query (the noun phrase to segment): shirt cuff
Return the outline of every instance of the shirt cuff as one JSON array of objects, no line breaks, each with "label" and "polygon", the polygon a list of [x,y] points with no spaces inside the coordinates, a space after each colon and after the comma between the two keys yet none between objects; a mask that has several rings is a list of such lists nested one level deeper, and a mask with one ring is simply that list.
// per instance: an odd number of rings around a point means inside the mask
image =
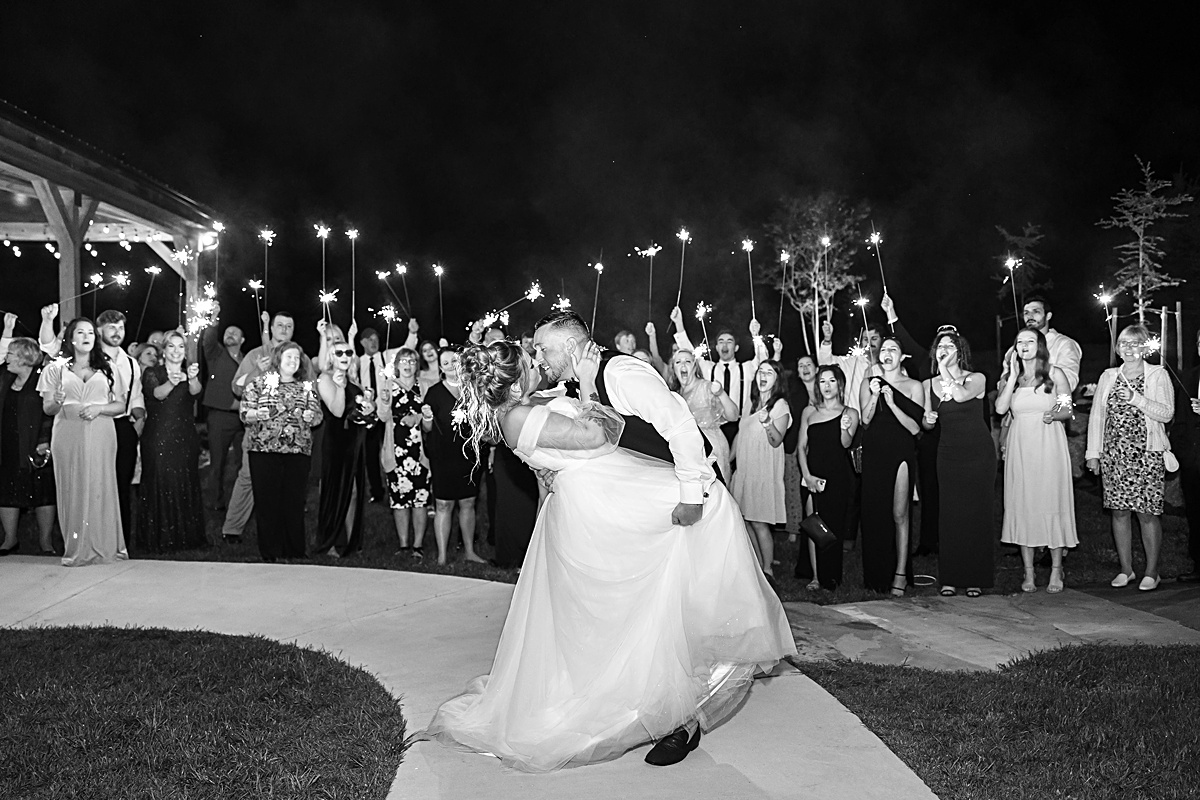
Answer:
[{"label": "shirt cuff", "polygon": [[703,482],[689,482],[680,484],[680,502],[684,504],[702,505],[705,497],[705,488]]}]

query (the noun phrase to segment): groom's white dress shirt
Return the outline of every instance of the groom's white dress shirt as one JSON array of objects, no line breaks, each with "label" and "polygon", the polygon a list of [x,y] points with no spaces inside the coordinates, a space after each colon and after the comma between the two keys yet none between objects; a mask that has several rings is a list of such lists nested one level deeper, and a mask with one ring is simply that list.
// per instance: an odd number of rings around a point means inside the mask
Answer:
[{"label": "groom's white dress shirt", "polygon": [[674,469],[680,485],[680,502],[688,504],[703,504],[705,494],[715,480],[715,474],[705,456],[703,439],[695,420],[683,397],[669,389],[663,379],[650,365],[636,358],[614,358],[605,366],[604,380],[610,403],[618,413],[640,417],[653,426],[669,445],[674,461]]}]

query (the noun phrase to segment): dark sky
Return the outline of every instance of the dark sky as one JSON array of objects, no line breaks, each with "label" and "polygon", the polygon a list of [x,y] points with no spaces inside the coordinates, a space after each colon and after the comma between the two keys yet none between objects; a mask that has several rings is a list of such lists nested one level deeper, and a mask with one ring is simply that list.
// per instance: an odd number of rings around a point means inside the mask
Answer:
[{"label": "dark sky", "polygon": [[[678,280],[678,225],[694,231],[683,304],[713,301],[715,321],[743,327],[750,313],[740,238],[762,238],[761,228],[782,195],[830,190],[870,203],[896,304],[921,337],[940,322],[958,322],[985,350],[994,340],[991,317],[1008,307],[995,296],[1003,245],[994,227],[1041,223],[1061,327],[1088,341],[1103,340],[1102,316],[1089,295],[1111,267],[1115,235],[1093,225],[1111,212],[1111,195],[1139,180],[1135,154],[1150,160],[1162,177],[1197,173],[1200,125],[1190,34],[1177,16],[1146,5],[1104,13],[1093,3],[984,4],[955,2],[861,3],[806,2],[466,3],[439,1],[242,2],[177,3],[6,3],[0,70],[5,100],[131,163],[216,210],[232,230],[222,242],[222,294],[244,319],[253,304],[237,289],[262,269],[254,232],[267,224],[280,234],[271,256],[274,300],[315,323],[320,254],[312,223],[335,225],[329,263],[342,288],[335,318],[349,313],[349,248],[341,229],[358,226],[360,309],[385,301],[372,271],[404,258],[412,264],[409,286],[426,330],[436,330],[436,288],[428,264],[445,263],[447,328],[456,331],[487,308],[516,299],[536,276],[553,299],[563,282],[577,309],[590,316],[595,276],[587,262],[604,257],[598,334],[645,326],[647,263],[626,253],[655,239],[666,248],[655,264],[655,319],[662,332]],[[779,295],[759,287],[759,317],[773,330]],[[877,302],[880,284],[863,248],[864,288]],[[549,307],[518,306],[515,324],[526,325]],[[0,250],[0,274],[10,274],[15,259]],[[1196,298],[1196,285],[1161,299]],[[139,307],[143,288],[117,302]],[[784,334],[796,336],[795,315],[789,313]]]}]

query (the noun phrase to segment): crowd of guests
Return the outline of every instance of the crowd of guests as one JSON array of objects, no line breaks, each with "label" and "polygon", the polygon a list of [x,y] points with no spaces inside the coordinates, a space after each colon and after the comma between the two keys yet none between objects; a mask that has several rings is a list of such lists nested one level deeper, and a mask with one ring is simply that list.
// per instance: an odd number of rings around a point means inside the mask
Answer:
[{"label": "crowd of guests", "polygon": [[[310,358],[294,340],[295,319],[285,312],[262,316],[262,344],[243,354],[247,339],[240,327],[212,324],[199,337],[204,366],[188,361],[188,339],[178,331],[160,333],[125,351],[125,318],[116,310],[73,320],[55,332],[56,306],[43,309],[38,339],[12,337],[15,319],[8,314],[0,346],[8,368],[0,378],[0,555],[16,551],[19,512],[34,511],[41,551],[51,553],[55,519],[63,533],[63,564],[77,565],[205,546],[205,514],[225,512],[220,535],[236,546],[251,516],[256,516],[260,556],[267,562],[315,555],[348,556],[362,548],[365,504],[376,501],[390,507],[400,557],[423,560],[430,521],[439,565],[449,560],[456,531],[466,560],[481,561],[475,539],[477,502],[485,501],[496,565],[520,566],[544,487],[502,440],[476,452],[462,429],[457,349],[421,338],[414,319],[401,346],[383,350],[378,333],[320,322],[318,354]],[[811,588],[835,589],[843,580],[843,552],[858,541],[865,587],[901,597],[913,583],[912,553],[937,554],[940,594],[976,597],[995,583],[993,509],[998,468],[1003,473],[1003,512],[999,540],[1018,549],[1024,568],[1023,591],[1037,591],[1037,553],[1044,550],[1051,566],[1046,592],[1062,592],[1064,554],[1078,544],[1067,428],[1079,396],[1080,346],[1051,327],[1052,309],[1043,298],[1030,299],[996,386],[973,367],[969,342],[951,325],[937,329],[927,350],[909,334],[885,295],[886,326],[868,326],[848,355],[834,355],[827,322],[817,352],[784,367],[782,343],[749,324],[752,356],[740,361],[737,333],[720,329],[712,346],[694,344],[676,307],[671,355],[663,359],[653,324],[647,324],[648,348],[629,330],[614,337],[614,350],[652,363],[693,412],[715,471],[739,504],[764,573],[774,579],[777,534],[801,543],[793,573]],[[1200,496],[1197,371],[1181,378],[1146,360],[1149,333],[1135,324],[1117,337],[1121,365],[1104,372],[1094,390],[1085,465],[1100,478],[1121,566],[1113,586],[1133,584],[1132,519],[1136,516],[1147,563],[1138,588],[1157,588],[1164,483],[1168,470],[1180,469],[1185,498]],[[207,424],[210,471],[209,503],[201,486],[197,404]],[[320,506],[310,536],[304,514],[308,477],[320,475]],[[1200,563],[1200,501],[1187,503],[1192,558]],[[506,334],[477,322],[468,338],[486,343]],[[920,503],[920,530],[912,530],[914,501]],[[237,475],[228,493],[224,475],[236,467]],[[814,530],[830,532],[834,541],[808,535]],[[535,356],[529,333],[520,342]]]}]

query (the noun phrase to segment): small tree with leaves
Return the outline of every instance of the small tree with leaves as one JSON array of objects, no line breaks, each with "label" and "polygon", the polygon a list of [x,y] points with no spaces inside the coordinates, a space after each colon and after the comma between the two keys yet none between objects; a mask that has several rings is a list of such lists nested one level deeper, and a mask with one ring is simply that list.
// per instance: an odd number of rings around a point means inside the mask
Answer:
[{"label": "small tree with leaves", "polygon": [[1187,216],[1171,209],[1193,201],[1193,196],[1185,192],[1168,195],[1164,192],[1173,182],[1154,178],[1150,163],[1136,158],[1142,171],[1142,185],[1136,189],[1124,189],[1112,198],[1115,205],[1114,215],[1097,223],[1100,227],[1123,229],[1131,233],[1134,238],[1115,247],[1121,265],[1114,275],[1117,291],[1129,291],[1134,295],[1139,322],[1144,323],[1146,310],[1156,290],[1178,285],[1183,281],[1169,275],[1162,266],[1165,255],[1162,246],[1164,237],[1153,232],[1156,224],[1168,219]]},{"label": "small tree with leaves", "polygon": [[1001,258],[1001,262],[1013,257],[1020,263],[1019,268],[1009,271],[1002,277],[995,278],[1001,284],[998,290],[998,297],[1003,301],[1013,292],[1008,283],[1011,279],[1019,300],[1019,306],[1023,307],[1027,296],[1053,287],[1052,281],[1040,280],[1039,273],[1044,272],[1048,266],[1038,256],[1035,250],[1044,238],[1039,226],[1031,223],[1026,223],[1020,234],[1012,234],[1002,226],[995,226],[1005,243],[1005,252]]},{"label": "small tree with leaves", "polygon": [[861,280],[861,276],[852,275],[850,271],[861,244],[863,225],[870,213],[866,203],[853,204],[845,197],[827,191],[815,196],[785,197],[764,229],[779,255],[787,254],[786,260],[776,257],[763,270],[763,281],[782,293],[793,308],[803,315],[810,314],[814,337],[819,337],[821,318],[832,319],[834,295]]}]

